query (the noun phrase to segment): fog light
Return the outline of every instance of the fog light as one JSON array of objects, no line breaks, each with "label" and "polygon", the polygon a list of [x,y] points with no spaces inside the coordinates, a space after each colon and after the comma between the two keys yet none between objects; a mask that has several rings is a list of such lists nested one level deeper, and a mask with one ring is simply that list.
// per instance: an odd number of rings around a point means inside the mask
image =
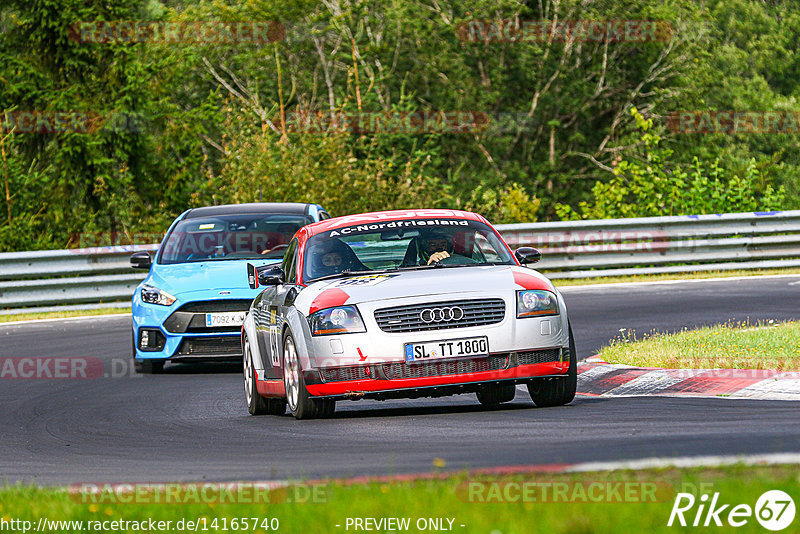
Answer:
[{"label": "fog light", "polygon": [[139,333],[139,349],[143,351],[150,351],[154,352],[163,350],[166,339],[159,329],[141,329]]}]

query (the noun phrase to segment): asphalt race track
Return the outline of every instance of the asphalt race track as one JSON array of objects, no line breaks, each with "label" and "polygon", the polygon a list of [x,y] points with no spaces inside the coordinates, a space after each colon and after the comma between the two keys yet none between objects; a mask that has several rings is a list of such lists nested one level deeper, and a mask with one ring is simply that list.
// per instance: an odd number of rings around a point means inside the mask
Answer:
[{"label": "asphalt race track", "polygon": [[[535,409],[526,394],[497,410],[480,407],[473,395],[409,401],[342,401],[332,420],[296,421],[289,416],[250,417],[247,413],[238,365],[171,366],[164,375],[134,376],[130,364],[130,321],[126,316],[0,326],[0,358],[54,356],[100,358],[109,377],[92,379],[0,379],[0,478],[8,483],[21,480],[52,484],[88,482],[151,482],[181,480],[256,480],[390,474],[432,471],[434,458],[444,458],[447,469],[614,460],[666,456],[800,452],[800,428],[797,424],[797,405],[791,402],[672,398],[578,398],[568,407]],[[800,275],[792,277],[568,289],[564,290],[581,359],[587,357],[625,328],[640,332],[672,330],[733,320],[800,319]]]}]

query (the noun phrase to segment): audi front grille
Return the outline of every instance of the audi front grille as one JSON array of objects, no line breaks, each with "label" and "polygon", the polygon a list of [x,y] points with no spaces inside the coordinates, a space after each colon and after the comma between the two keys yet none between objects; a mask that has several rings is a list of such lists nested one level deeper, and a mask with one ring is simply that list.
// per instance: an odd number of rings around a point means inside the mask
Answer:
[{"label": "audi front grille", "polygon": [[392,333],[425,331],[478,326],[500,323],[505,318],[505,302],[501,299],[476,299],[470,300],[447,301],[379,309],[374,312],[375,320],[381,330]]}]

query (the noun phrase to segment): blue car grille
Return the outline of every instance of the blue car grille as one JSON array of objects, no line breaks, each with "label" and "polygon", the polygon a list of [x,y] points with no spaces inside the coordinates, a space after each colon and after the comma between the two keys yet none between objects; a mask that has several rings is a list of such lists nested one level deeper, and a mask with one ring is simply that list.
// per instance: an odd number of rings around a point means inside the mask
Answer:
[{"label": "blue car grille", "polygon": [[237,336],[210,336],[206,337],[185,338],[182,342],[175,356],[175,357],[186,356],[191,356],[195,357],[204,356],[241,356],[242,352],[241,339]]},{"label": "blue car grille", "polygon": [[186,333],[237,332],[241,330],[241,326],[215,327],[206,327],[206,313],[221,312],[248,311],[252,300],[248,299],[221,299],[219,300],[199,301],[186,303],[168,317],[164,323],[164,328],[171,333]]}]

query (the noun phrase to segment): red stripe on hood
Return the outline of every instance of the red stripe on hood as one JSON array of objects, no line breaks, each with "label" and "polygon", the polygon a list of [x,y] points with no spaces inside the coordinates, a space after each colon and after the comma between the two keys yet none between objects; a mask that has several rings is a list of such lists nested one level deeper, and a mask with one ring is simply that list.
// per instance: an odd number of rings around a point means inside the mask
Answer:
[{"label": "red stripe on hood", "polygon": [[552,287],[547,283],[537,277],[530,274],[519,272],[514,269],[513,274],[515,283],[525,289],[536,290],[543,290],[552,291]]},{"label": "red stripe on hood", "polygon": [[319,294],[313,301],[310,307],[309,314],[312,314],[319,310],[343,305],[349,298],[349,295],[341,289],[326,289]]}]

